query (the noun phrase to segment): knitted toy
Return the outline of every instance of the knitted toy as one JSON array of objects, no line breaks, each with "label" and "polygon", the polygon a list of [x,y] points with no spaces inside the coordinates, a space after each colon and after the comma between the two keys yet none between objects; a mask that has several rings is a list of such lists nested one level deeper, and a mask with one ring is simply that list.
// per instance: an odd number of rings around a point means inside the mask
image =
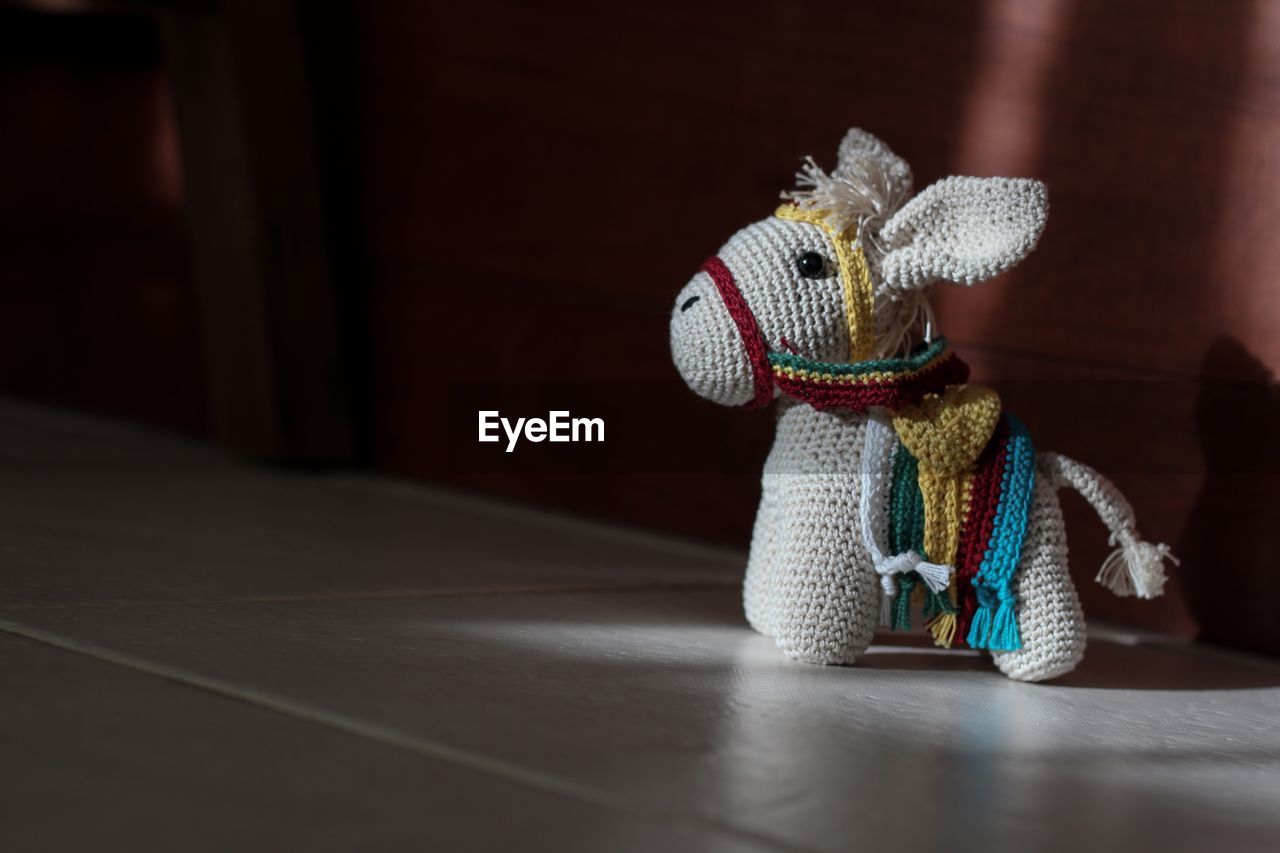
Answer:
[{"label": "knitted toy", "polygon": [[779,396],[777,435],[766,464],[744,587],[746,619],[790,657],[821,664],[851,664],[869,646],[877,623],[908,629],[917,613],[939,646],[988,649],[999,669],[1012,678],[1037,682],[1069,672],[1081,659],[1085,645],[1084,617],[1068,571],[1066,538],[1056,492],[1065,485],[1078,490],[1101,516],[1117,549],[1105,562],[1097,579],[1116,594],[1152,598],[1162,593],[1167,546],[1146,543],[1137,535],[1133,510],[1113,485],[1094,470],[1058,454],[1036,451],[1026,430],[990,389],[966,384],[968,368],[935,330],[925,293],[940,279],[970,286],[1005,271],[1032,252],[1046,221],[1045,185],[1030,179],[949,177],[912,196],[910,167],[871,134],[854,128],[842,140],[836,169],[827,175],[809,158],[777,213],[736,233],[680,292],[670,325],[672,357],[685,383],[703,398],[726,405],[763,407]]}]

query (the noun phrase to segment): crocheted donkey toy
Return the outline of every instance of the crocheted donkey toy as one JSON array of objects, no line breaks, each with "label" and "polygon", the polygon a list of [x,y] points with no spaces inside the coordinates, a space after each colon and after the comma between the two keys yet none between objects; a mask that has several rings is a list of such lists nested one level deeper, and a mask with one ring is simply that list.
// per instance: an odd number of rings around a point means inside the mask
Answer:
[{"label": "crocheted donkey toy", "polygon": [[1032,252],[1046,221],[1045,185],[1030,179],[949,177],[912,196],[910,167],[870,133],[854,129],[842,140],[836,169],[827,175],[810,158],[776,215],[738,231],[679,293],[670,325],[672,357],[684,381],[700,396],[725,405],[762,407],[779,395],[777,434],[763,473],[763,489],[749,556],[744,593],[747,620],[790,657],[821,664],[851,664],[869,645],[877,622],[909,628],[915,604],[938,645],[989,649],[997,666],[1011,678],[1034,681],[1065,674],[1081,660],[1085,644],[1084,618],[1067,568],[1067,546],[1056,492],[1065,485],[1077,489],[1101,516],[1117,546],[1097,578],[1117,595],[1159,596],[1169,549],[1139,539],[1132,509],[1115,487],[1097,472],[1058,454],[1035,451],[1023,424],[1002,410],[995,391],[966,383],[969,369],[934,331],[925,288],[940,280],[972,285],[1005,271]]}]

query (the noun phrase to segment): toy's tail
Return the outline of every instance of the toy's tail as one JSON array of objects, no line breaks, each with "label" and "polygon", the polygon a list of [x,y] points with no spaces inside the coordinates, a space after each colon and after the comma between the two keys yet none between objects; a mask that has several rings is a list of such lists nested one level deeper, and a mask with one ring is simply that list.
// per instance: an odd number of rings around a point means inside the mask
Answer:
[{"label": "toy's tail", "polygon": [[1103,563],[1096,580],[1118,596],[1134,595],[1146,599],[1157,597],[1162,593],[1166,578],[1163,563],[1165,559],[1178,563],[1167,545],[1144,542],[1138,535],[1133,509],[1116,487],[1101,474],[1089,467],[1057,453],[1043,452],[1037,456],[1039,472],[1056,488],[1070,486],[1082,495],[1098,514],[1110,532],[1110,544],[1118,546]]}]

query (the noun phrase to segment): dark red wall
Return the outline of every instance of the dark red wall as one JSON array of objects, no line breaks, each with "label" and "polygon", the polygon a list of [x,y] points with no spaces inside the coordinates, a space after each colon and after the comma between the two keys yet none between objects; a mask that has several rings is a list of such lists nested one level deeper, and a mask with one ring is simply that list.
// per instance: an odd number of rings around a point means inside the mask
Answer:
[{"label": "dark red wall", "polygon": [[52,16],[0,10],[0,259],[0,392],[157,424],[197,435],[208,432],[194,294],[190,285],[182,210],[181,169],[156,30],[145,18]]},{"label": "dark red wall", "polygon": [[[914,164],[919,185],[950,173],[1035,175],[1050,185],[1053,210],[1041,250],[1016,273],[983,288],[941,292],[936,303],[944,329],[1032,427],[1039,445],[1068,453],[1110,472],[1134,502],[1147,535],[1176,545],[1184,563],[1166,599],[1151,604],[1113,599],[1091,581],[1107,549],[1104,531],[1077,498],[1067,498],[1078,580],[1094,616],[1277,651],[1277,484],[1275,367],[1280,358],[1270,327],[1280,313],[1269,270],[1274,268],[1280,111],[1274,60],[1280,3],[909,2],[648,4],[352,4],[315,27],[315,50],[347,69],[344,107],[329,107],[353,131],[343,149],[365,302],[372,451],[377,468],[743,546],[747,540],[771,419],[703,404],[682,388],[668,361],[665,324],[676,289],[733,229],[768,213],[804,153],[828,162],[844,128],[858,124],[882,136]],[[528,416],[556,407],[608,418],[608,448],[529,446],[510,456],[475,442],[475,411],[482,407]]]},{"label": "dark red wall", "polygon": [[[914,165],[919,187],[945,174],[1022,174],[1048,181],[1053,209],[1041,249],[1013,274],[977,289],[941,288],[935,301],[943,330],[1031,428],[1038,442],[1109,472],[1134,503],[1147,536],[1174,544],[1183,562],[1166,598],[1152,604],[1111,598],[1091,581],[1107,549],[1103,528],[1077,498],[1066,497],[1075,569],[1089,615],[1279,653],[1280,476],[1276,267],[1280,267],[1280,0],[1132,0],[764,2],[678,4],[337,2],[305,3],[302,27],[313,83],[333,254],[341,288],[365,452],[377,470],[746,547],[771,417],[716,408],[685,391],[670,364],[665,330],[674,293],[732,231],[769,213],[805,153],[829,164],[842,131],[855,124],[879,134]],[[0,103],[15,120],[0,137],[0,242],[9,270],[0,289],[0,389],[199,431],[206,429],[181,223],[181,196],[165,92],[151,36],[90,41],[68,48],[4,35]],[[513,454],[475,442],[477,409],[534,417],[554,408],[607,418],[604,446],[528,445]]]}]

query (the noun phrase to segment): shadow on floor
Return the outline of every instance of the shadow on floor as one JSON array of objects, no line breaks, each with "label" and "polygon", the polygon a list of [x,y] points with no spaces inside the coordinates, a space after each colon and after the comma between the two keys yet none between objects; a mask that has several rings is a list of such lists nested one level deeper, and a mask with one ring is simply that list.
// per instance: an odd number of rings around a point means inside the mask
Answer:
[{"label": "shadow on floor", "polygon": [[[1264,689],[1280,687],[1280,668],[1263,660],[1253,661],[1243,656],[1223,654],[1204,647],[1173,645],[1147,644],[1131,645],[1092,639],[1082,662],[1071,673],[1044,683],[1049,686],[1093,689],[1126,690],[1207,691]],[[923,638],[904,634],[902,641],[877,637],[877,641],[859,661],[856,667],[878,670],[999,673],[988,656],[968,650],[938,650],[922,645]]]}]

